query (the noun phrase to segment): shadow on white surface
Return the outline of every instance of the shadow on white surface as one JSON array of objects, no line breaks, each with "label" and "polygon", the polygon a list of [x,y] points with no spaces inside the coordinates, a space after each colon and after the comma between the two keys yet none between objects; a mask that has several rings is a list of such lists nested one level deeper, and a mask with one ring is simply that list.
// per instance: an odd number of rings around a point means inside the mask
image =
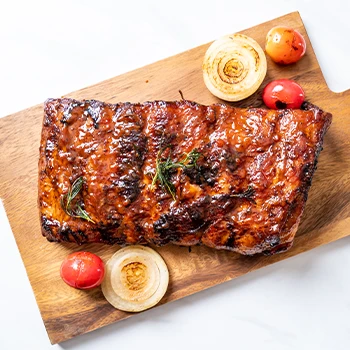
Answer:
[{"label": "shadow on white surface", "polygon": [[[330,271],[324,270],[325,281],[321,281],[319,269],[331,255],[344,253],[350,249],[350,236],[340,240],[286,260],[263,268],[233,280],[179,300],[166,304],[136,315],[130,318],[64,342],[59,345],[62,349],[68,350],[82,348],[88,344],[96,344],[113,345],[110,341],[114,338],[114,346],[127,344],[132,345],[134,336],[140,343],[142,336],[146,340],[155,342],[155,349],[165,347],[157,343],[156,338],[159,331],[165,331],[174,337],[165,348],[172,348],[176,343],[181,346],[181,322],[187,325],[191,323],[184,315],[190,318],[193,313],[201,312],[201,317],[195,316],[196,320],[205,320],[209,327],[211,323],[220,323],[219,319],[210,315],[220,316],[221,312],[232,312],[232,323],[240,323],[241,330],[245,327],[247,332],[259,329],[265,333],[273,334],[273,339],[281,344],[298,338],[297,333],[283,322],[271,322],[271,315],[256,308],[256,313],[252,312],[252,303],[246,296],[248,290],[257,301],[263,299],[267,308],[269,303],[276,304],[266,295],[254,295],[254,290],[261,292],[263,286],[268,286],[271,281],[282,284],[280,290],[286,292],[274,301],[278,303],[283,303],[290,292],[290,288],[294,288],[296,296],[295,301],[298,302],[298,294],[306,295],[308,288],[312,287],[311,280],[317,276],[321,283],[326,282]],[[217,305],[220,314],[206,307],[215,305],[215,299],[221,303]],[[138,332],[145,327],[146,322],[150,331],[148,335]],[[244,296],[249,305],[239,304],[240,296]],[[290,305],[285,305],[285,313],[293,304],[293,300]],[[276,297],[273,292],[266,289],[272,298]],[[215,341],[215,334],[207,335]],[[121,337],[120,342],[116,343],[119,333]],[[203,342],[204,337],[201,341],[196,341],[197,346]],[[223,295],[228,296],[223,304]],[[237,309],[231,308],[235,303]],[[125,338],[131,337],[127,342]],[[334,270],[332,274],[338,274]],[[182,312],[187,308],[186,313]],[[197,335],[192,336],[198,339]],[[346,306],[350,309],[350,304]],[[198,336],[203,338],[203,334]],[[254,343],[253,339],[249,340]]]}]

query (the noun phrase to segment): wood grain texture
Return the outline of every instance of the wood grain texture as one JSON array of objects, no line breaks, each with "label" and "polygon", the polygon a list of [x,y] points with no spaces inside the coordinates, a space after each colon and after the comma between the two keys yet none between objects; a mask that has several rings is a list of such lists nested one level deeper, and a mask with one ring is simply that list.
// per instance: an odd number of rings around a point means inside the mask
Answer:
[{"label": "wood grain texture", "polygon": [[[204,247],[193,247],[191,253],[187,248],[172,246],[155,249],[163,256],[170,270],[170,283],[168,291],[161,303],[167,303],[245,274],[251,271],[347,236],[350,232],[350,155],[348,151],[350,140],[350,90],[336,95],[328,89],[299,14],[292,13],[241,32],[257,40],[263,47],[266,34],[270,28],[276,25],[287,25],[299,30],[305,36],[308,46],[306,56],[296,64],[281,68],[268,59],[268,74],[262,86],[273,79],[282,78],[293,78],[303,86],[308,100],[333,114],[333,123],[326,137],[303,218],[292,249],[285,253],[271,257],[261,256],[248,257],[225,251],[217,251]],[[41,235],[37,202],[37,166],[43,107],[38,105],[7,117],[0,120],[0,196],[3,200],[9,220],[49,336],[52,343],[57,343],[133,315],[115,309],[104,299],[100,288],[90,291],[81,291],[70,288],[61,281],[59,274],[59,266],[67,253],[78,250],[87,250],[100,255],[105,262],[119,247],[91,244],[81,247],[71,244],[56,244],[47,242]],[[209,43],[180,54],[67,95],[77,99],[96,99],[113,103],[122,101],[141,102],[148,100],[175,100],[180,98],[178,90],[182,90],[185,98],[204,104],[219,102],[205,87],[202,77],[201,66],[203,57]],[[234,106],[261,106],[261,88],[255,95]]]}]

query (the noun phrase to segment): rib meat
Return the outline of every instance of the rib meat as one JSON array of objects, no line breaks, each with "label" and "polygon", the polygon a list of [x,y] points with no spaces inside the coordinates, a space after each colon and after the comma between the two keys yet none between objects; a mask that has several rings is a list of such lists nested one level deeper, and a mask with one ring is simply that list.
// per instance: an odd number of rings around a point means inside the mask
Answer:
[{"label": "rib meat", "polygon": [[[42,233],[49,241],[82,243],[95,242],[124,245],[129,244],[147,244],[164,245],[170,243],[181,245],[203,244],[218,249],[226,249],[249,255],[262,252],[273,253],[288,249],[292,244],[304,208],[324,136],[333,117],[312,104],[304,103],[302,110],[272,110],[252,108],[242,109],[220,104],[206,106],[188,101],[109,104],[93,100],[78,101],[64,98],[47,100],[45,104],[39,163],[39,204]],[[70,216],[62,209],[61,200],[78,178],[84,178],[83,187],[74,200],[89,216],[93,222]],[[158,164],[167,160],[178,163],[194,150],[199,153],[198,159],[185,167],[174,167],[167,174],[173,193],[156,181],[152,184]]]}]

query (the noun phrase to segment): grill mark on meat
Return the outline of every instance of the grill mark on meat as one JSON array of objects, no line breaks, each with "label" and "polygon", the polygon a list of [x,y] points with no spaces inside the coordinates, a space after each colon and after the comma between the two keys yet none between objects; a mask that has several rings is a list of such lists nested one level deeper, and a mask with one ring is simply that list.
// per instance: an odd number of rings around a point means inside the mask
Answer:
[{"label": "grill mark on meat", "polygon": [[[39,202],[43,235],[50,241],[93,242],[122,245],[141,243],[192,245],[202,244],[219,249],[233,250],[243,254],[278,252],[290,248],[303,210],[325,133],[331,122],[331,115],[308,103],[304,103],[301,110],[271,111],[257,108],[239,109],[224,105],[203,106],[189,101],[166,102],[158,101],[141,104],[121,103],[113,105],[92,100],[50,99],[45,104],[39,166]],[[151,185],[160,149],[171,146],[171,159],[178,161],[195,148],[201,153],[197,166],[189,169],[173,169],[170,178],[176,189],[176,201],[157,183],[154,189]],[[60,197],[67,192],[73,182],[80,176],[84,177],[85,183],[77,198],[96,224],[67,216],[59,205]],[[243,193],[250,185],[254,190],[254,201],[236,197],[231,194]]]},{"label": "grill mark on meat", "polygon": [[49,220],[45,215],[41,215],[41,221],[42,231],[44,235],[48,240],[52,242],[60,240],[59,239],[59,234],[57,238],[53,231],[54,226],[59,227],[59,223],[54,222],[54,220]]},{"label": "grill mark on meat", "polygon": [[68,227],[61,227],[59,230],[59,236],[61,236],[63,241],[69,242],[73,240],[75,243],[79,244],[79,245],[83,243],[88,242],[88,236],[82,231],[78,230],[76,231],[72,230]]},{"label": "grill mark on meat", "polygon": [[126,236],[119,230],[117,229],[120,227],[118,222],[118,224],[116,224],[116,227],[110,226],[112,227],[102,227],[100,226],[98,230],[99,230],[101,242],[113,245],[113,244],[117,244],[121,246],[124,246],[126,241]]},{"label": "grill mark on meat", "polygon": [[238,165],[239,157],[239,153],[234,150],[230,145],[225,145],[220,149],[211,149],[213,143],[209,142],[203,147],[199,149],[201,156],[197,162],[197,166],[192,168],[184,169],[184,174],[188,176],[190,182],[194,183],[198,185],[207,185],[213,187],[216,183],[220,168],[224,168],[229,170],[232,174],[237,169]]},{"label": "grill mark on meat", "polygon": [[[184,235],[191,235],[191,239],[195,239],[195,233],[209,223],[207,222],[208,214],[207,216],[208,206],[211,202],[211,198],[208,196],[202,198],[197,202],[179,207],[173,208],[169,213],[163,214],[160,217],[153,225],[156,236],[152,241],[153,244],[164,245],[170,242],[177,242],[182,239]],[[200,241],[198,237],[196,241]]]},{"label": "grill mark on meat", "polygon": [[216,177],[218,173],[219,169],[220,168],[214,165],[211,166],[207,163],[206,163],[195,168],[189,168],[184,170],[184,174],[188,176],[191,182],[200,185],[206,184],[212,187],[213,187],[216,181]]}]

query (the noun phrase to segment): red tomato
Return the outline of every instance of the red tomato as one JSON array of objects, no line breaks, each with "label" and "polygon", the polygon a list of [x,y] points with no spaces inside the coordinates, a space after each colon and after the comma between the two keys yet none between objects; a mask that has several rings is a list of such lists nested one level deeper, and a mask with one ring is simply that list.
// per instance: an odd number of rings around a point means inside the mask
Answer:
[{"label": "red tomato", "polygon": [[61,266],[60,272],[62,280],[72,287],[80,289],[88,289],[93,288],[101,284],[105,274],[104,264],[100,257],[92,253],[88,252],[76,252],[68,255],[63,262]]},{"label": "red tomato", "polygon": [[306,43],[302,35],[297,31],[287,27],[273,27],[268,33],[266,39],[266,43],[265,48],[266,52],[271,58],[275,62],[281,64],[289,64],[297,62],[305,53],[306,49]]},{"label": "red tomato", "polygon": [[263,91],[262,97],[265,104],[268,108],[273,109],[285,109],[283,108],[299,109],[304,101],[305,97],[304,91],[299,84],[292,80],[283,79],[273,81],[266,85]]}]

